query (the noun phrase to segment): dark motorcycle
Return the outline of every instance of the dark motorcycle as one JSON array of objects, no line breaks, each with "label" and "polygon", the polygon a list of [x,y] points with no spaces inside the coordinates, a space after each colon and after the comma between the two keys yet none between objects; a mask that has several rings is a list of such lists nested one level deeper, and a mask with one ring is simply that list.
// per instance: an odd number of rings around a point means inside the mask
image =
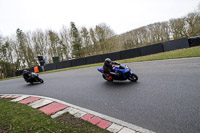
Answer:
[{"label": "dark motorcycle", "polygon": [[44,83],[43,79],[39,78],[39,75],[38,74],[33,72],[29,72],[28,70],[24,70],[23,75],[24,80],[28,83],[33,84],[35,82]]}]

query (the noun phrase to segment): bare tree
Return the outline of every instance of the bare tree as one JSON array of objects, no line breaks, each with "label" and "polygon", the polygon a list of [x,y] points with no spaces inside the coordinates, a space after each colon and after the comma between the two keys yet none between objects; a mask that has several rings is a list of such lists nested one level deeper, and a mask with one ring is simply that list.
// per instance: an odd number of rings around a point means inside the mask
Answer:
[{"label": "bare tree", "polygon": [[80,34],[81,32],[81,34],[83,46],[85,56],[91,56],[92,54],[91,49],[92,51],[92,48],[91,39],[88,31],[86,27],[82,27],[81,30]]},{"label": "bare tree", "polygon": [[82,48],[83,48],[82,42],[81,38],[80,33],[74,22],[69,23],[71,24],[70,32],[72,41],[71,44],[72,42],[72,57],[75,58],[79,58],[83,57],[84,53],[82,52],[84,52]]},{"label": "bare tree", "polygon": [[110,49],[109,43],[105,42],[109,39],[112,38],[115,34],[113,30],[108,26],[104,23],[102,23],[98,25],[95,27],[96,38],[99,43],[101,52],[99,53],[108,53]]},{"label": "bare tree", "polygon": [[89,32],[91,40],[92,46],[92,52],[91,50],[92,54],[92,55],[96,55],[98,50],[98,43],[96,38],[94,29],[92,28],[90,28]]},{"label": "bare tree", "polygon": [[200,35],[200,12],[192,12],[194,13],[189,13],[186,18],[186,20],[188,24],[188,33],[190,37],[192,36],[196,36]]},{"label": "bare tree", "polygon": [[48,56],[48,47],[47,47],[48,45],[47,38],[45,34],[42,30],[38,29],[32,33],[32,38],[34,49],[35,55],[37,56],[41,55],[42,56]]},{"label": "bare tree", "polygon": [[18,54],[18,58],[19,56],[18,61],[19,63],[22,68],[22,69],[26,67],[32,67],[35,63],[33,51],[31,44],[29,44],[30,42],[29,40],[31,39],[29,38],[27,33],[26,35],[22,30],[18,29],[17,30],[17,39],[18,47],[15,48],[17,49],[15,49]]},{"label": "bare tree", "polygon": [[60,42],[62,54],[61,58],[62,56],[62,60],[66,60],[70,59],[71,46],[70,41],[70,33],[69,29],[66,28],[68,27],[64,27],[63,25],[63,27],[60,31],[60,35],[59,33],[60,38]]},{"label": "bare tree", "polygon": [[48,41],[50,46],[49,49],[49,53],[51,57],[58,56],[58,53],[57,48],[59,44],[60,40],[58,34],[54,31],[52,30],[48,30],[47,33],[49,41],[48,39]]},{"label": "bare tree", "polygon": [[174,39],[183,38],[181,37],[186,37],[187,35],[187,31],[186,33],[187,30],[186,29],[185,18],[181,18],[177,19],[172,19],[168,22],[170,22],[170,30],[172,34]]}]

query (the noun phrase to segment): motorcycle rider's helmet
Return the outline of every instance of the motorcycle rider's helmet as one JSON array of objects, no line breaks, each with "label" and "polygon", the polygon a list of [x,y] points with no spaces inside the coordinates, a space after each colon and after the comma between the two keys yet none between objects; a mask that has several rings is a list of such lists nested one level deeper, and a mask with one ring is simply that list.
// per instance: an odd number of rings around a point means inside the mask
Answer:
[{"label": "motorcycle rider's helmet", "polygon": [[23,72],[23,74],[28,74],[29,72],[29,71],[25,69]]},{"label": "motorcycle rider's helmet", "polygon": [[105,60],[105,64],[109,66],[112,65],[112,62],[110,58],[106,58]]}]

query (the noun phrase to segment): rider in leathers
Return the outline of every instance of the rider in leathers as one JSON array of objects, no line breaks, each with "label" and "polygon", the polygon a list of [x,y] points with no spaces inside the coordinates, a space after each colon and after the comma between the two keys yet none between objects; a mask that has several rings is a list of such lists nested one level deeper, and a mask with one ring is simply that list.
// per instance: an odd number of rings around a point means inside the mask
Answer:
[{"label": "rider in leathers", "polygon": [[106,58],[104,63],[103,70],[106,75],[107,75],[107,79],[110,80],[114,79],[113,78],[112,76],[116,75],[117,77],[119,74],[120,73],[116,73],[112,71],[112,65],[121,65],[119,63],[111,61],[111,59],[110,58]]}]

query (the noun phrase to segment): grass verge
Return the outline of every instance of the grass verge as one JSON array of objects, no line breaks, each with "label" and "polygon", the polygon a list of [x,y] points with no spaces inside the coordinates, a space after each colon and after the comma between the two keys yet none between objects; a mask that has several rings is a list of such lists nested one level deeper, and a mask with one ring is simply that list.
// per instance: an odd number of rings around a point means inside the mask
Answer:
[{"label": "grass verge", "polygon": [[[117,61],[120,63],[126,63],[137,62],[148,61],[159,60],[170,59],[185,58],[196,57],[200,57],[200,46],[196,46],[198,47],[193,47],[189,48],[176,50],[172,51],[166,52],[150,55],[139,57],[127,59]],[[88,67],[101,66],[104,64],[102,63],[99,63],[95,64],[85,65],[79,66],[66,68],[53,70],[52,71],[48,71],[40,73],[41,74],[53,73],[54,72],[65,71],[75,69],[85,68]],[[0,81],[5,80],[19,78],[23,77],[21,76],[17,76],[19,77],[14,77],[10,78],[0,79]]]},{"label": "grass verge", "polygon": [[126,63],[137,62],[148,61],[159,60],[172,59],[185,58],[196,57],[200,57],[200,46],[195,47],[182,49],[166,52],[156,54],[145,56],[134,58],[132,58],[118,61],[121,63]]},{"label": "grass verge", "polygon": [[93,125],[90,123],[80,119],[76,118],[73,116],[67,113],[62,116],[55,119],[53,119],[48,115],[45,114],[37,109],[34,109],[31,107],[23,104],[11,102],[10,101],[9,99],[0,99],[0,133],[12,132],[19,133],[23,132],[30,133],[36,133],[34,132],[43,133],[87,133],[96,133],[109,132],[98,127]]}]

